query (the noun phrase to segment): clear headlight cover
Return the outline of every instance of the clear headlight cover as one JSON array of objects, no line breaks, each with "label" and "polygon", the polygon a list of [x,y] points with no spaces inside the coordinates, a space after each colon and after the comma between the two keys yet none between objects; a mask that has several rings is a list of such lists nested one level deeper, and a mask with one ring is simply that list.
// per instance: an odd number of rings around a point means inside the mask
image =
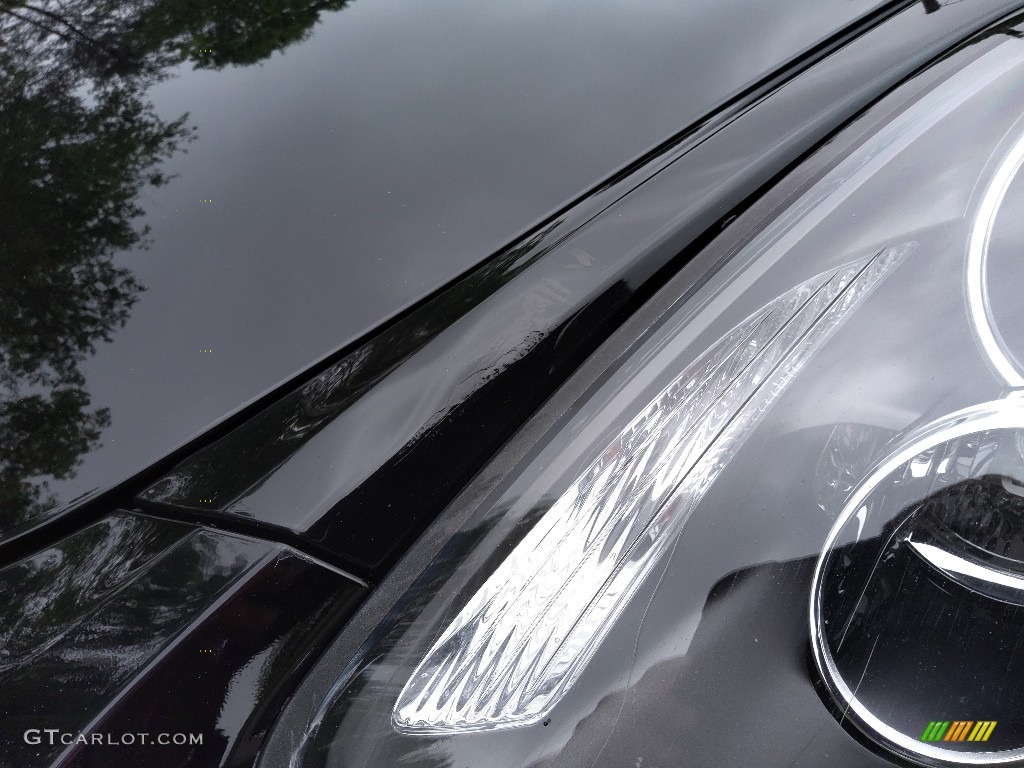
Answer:
[{"label": "clear headlight cover", "polygon": [[[295,756],[301,766],[673,765],[715,734],[700,660],[708,622],[733,633],[703,657],[740,668],[756,658],[734,699],[842,720],[885,749],[924,764],[1007,763],[1024,758],[1024,622],[1024,397],[1024,300],[1024,40],[1007,37],[972,50],[923,92],[889,102],[899,108],[824,171],[704,283],[663,316],[529,455],[447,544],[340,677]],[[749,611],[768,620],[724,616],[715,597],[770,571],[775,595]],[[802,653],[813,657],[803,686],[771,688],[771,664],[799,666]],[[719,744],[719,763],[730,764],[730,747]]]}]

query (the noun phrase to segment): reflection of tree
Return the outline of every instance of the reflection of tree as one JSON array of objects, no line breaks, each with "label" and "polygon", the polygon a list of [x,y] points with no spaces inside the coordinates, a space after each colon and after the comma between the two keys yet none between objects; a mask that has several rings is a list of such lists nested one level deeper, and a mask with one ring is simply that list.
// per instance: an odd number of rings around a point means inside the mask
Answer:
[{"label": "reflection of tree", "polygon": [[159,167],[191,136],[184,117],[168,122],[159,117],[145,97],[146,87],[165,76],[167,67],[189,60],[205,68],[254,63],[306,35],[322,11],[342,8],[348,0],[94,0],[0,0],[0,211],[0,259],[5,277],[0,286],[0,536],[42,515],[57,502],[46,490],[47,479],[72,477],[82,455],[96,445],[110,418],[106,409],[92,409],[79,364],[126,321],[141,288],[130,271],[114,262],[116,253],[144,247],[147,233],[133,222],[144,213],[136,200],[143,187],[168,181]]},{"label": "reflection of tree", "polygon": [[140,244],[144,235],[132,223],[142,212],[135,199],[145,183],[158,185],[166,181],[155,164],[172,153],[185,133],[184,121],[161,122],[130,82],[114,83],[85,90],[83,80],[34,49],[22,58],[7,46],[0,51],[0,206],[0,260],[6,276],[0,290],[0,533],[52,508],[56,500],[45,493],[46,477],[62,479],[72,475],[80,456],[95,443],[110,417],[104,409],[91,411],[78,364],[117,327],[124,323],[140,288],[129,270],[114,265],[113,254]]},{"label": "reflection of tree", "polygon": [[72,475],[81,455],[97,442],[101,429],[109,425],[109,415],[104,408],[88,412],[89,397],[82,389],[65,387],[56,390],[47,398],[37,395],[9,398],[0,403],[0,533],[38,517],[56,505],[56,497],[46,493],[46,481],[34,478],[50,476],[61,480]]},{"label": "reflection of tree", "polygon": [[120,0],[73,1],[39,0],[32,2],[0,1],[6,14],[19,22],[24,34],[44,38],[78,69],[99,77],[159,77],[165,68],[190,60],[198,68],[218,68],[229,64],[244,65],[256,63],[294,43],[306,38],[322,12],[340,10],[349,0],[150,0],[131,2]]},{"label": "reflection of tree", "polygon": [[143,13],[130,39],[138,50],[165,51],[194,62],[196,67],[215,68],[230,64],[253,64],[290,45],[306,38],[322,11],[341,10],[349,0],[214,0],[208,3],[191,0],[167,0],[154,4]]}]

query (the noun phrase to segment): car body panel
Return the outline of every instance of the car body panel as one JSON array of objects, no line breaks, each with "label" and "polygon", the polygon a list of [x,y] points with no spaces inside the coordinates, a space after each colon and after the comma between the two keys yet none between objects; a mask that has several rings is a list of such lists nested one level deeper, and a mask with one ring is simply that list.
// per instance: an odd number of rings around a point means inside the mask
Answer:
[{"label": "car body panel", "polygon": [[[885,766],[894,759],[854,729],[821,686],[809,649],[808,598],[818,544],[811,543],[809,557],[789,554],[795,536],[792,526],[763,515],[758,486],[743,483],[743,478],[763,475],[811,494],[810,470],[820,458],[819,442],[780,441],[770,456],[748,452],[704,520],[720,539],[713,547],[698,534],[679,538],[687,575],[650,580],[659,599],[633,601],[617,644],[604,642],[594,666],[663,655],[673,662],[616,679],[603,699],[587,688],[579,696],[586,706],[558,723],[545,721],[519,733],[529,765],[649,763],[653,765],[676,764],[691,757],[702,765],[748,765],[753,754],[764,765]],[[642,364],[629,355],[663,312],[684,307],[686,298],[720,262],[822,174],[820,170],[888,121],[894,101],[928,92],[935,82],[1011,35],[1019,38],[1020,15],[958,48],[959,53],[913,75],[907,87],[795,168],[719,238],[682,267],[668,286],[627,320],[498,452],[393,567],[310,673],[282,716],[261,759],[261,767],[286,765],[296,746],[317,727],[322,744],[329,744],[338,720],[331,720],[330,698],[352,684],[402,630],[388,622],[416,617],[415,598],[430,594],[411,589],[418,578],[447,572],[442,556],[459,552],[458,536],[477,533],[466,523],[477,520],[514,485],[523,469],[541,453],[552,433],[570,430],[583,404],[613,370]],[[967,35],[944,26],[953,20],[907,12],[864,36],[865,48],[852,45],[835,55],[837,64],[857,62],[913,50],[947,52]],[[482,740],[445,733],[431,757],[441,762],[453,756],[480,755]],[[715,512],[732,509],[751,516],[750,532],[717,522]],[[385,718],[414,664],[375,702]],[[345,764],[325,749],[312,756],[306,764]],[[682,593],[692,588],[702,610],[683,610]],[[794,510],[814,508],[814,501],[796,499]],[[1001,16],[1020,8],[989,7]],[[790,719],[766,716],[776,710],[793,715]],[[558,459],[546,470],[558,477]],[[621,742],[610,751],[611,733]]]},{"label": "car body panel", "polygon": [[856,39],[842,39],[735,104],[559,216],[530,239],[518,243],[207,448],[188,458],[140,496],[140,501],[203,515],[227,513],[243,525],[257,523],[281,528],[366,578],[378,579],[512,432],[659,282],[700,247],[703,234],[720,227],[755,189],[765,184],[833,130],[949,44],[958,19],[975,18],[981,7],[944,9],[942,20],[916,5]]},{"label": "car body panel", "polygon": [[[196,144],[167,162],[180,176],[140,197],[152,230],[152,250],[114,255],[148,287],[107,344],[74,359],[87,400],[70,402],[79,414],[109,407],[111,423],[49,478],[54,501],[31,520],[6,506],[0,566],[13,661],[0,654],[0,684],[9,693],[0,765],[254,765],[285,765],[323,695],[423,563],[421,532],[440,515],[427,546],[451,534],[451,501],[462,491],[481,494],[509,468],[502,447],[609,335],[679,270],[701,259],[709,242],[772,183],[881,94],[975,30],[1020,6],[987,0],[949,4],[893,2],[872,20],[846,27],[871,4],[826,3],[781,35],[793,11],[730,16],[739,6],[705,5],[705,23],[735,43],[671,53],[699,64],[689,76],[650,81],[635,69],[631,87],[665,89],[681,78],[702,94],[644,135],[623,131],[591,157],[584,136],[595,115],[584,110],[559,123],[572,95],[550,85],[549,113],[503,114],[523,131],[563,142],[536,167],[529,140],[503,151],[531,157],[524,168],[498,153],[499,124],[453,147],[442,129],[471,107],[453,102],[421,138],[414,120],[386,124],[406,141],[401,170],[422,207],[408,220],[390,217],[384,178],[337,177],[338,165],[316,163],[333,141],[324,122],[345,118],[300,77],[276,85],[306,105],[285,114],[258,83],[273,82],[282,59],[343,40],[342,24],[362,1],[327,17],[308,42],[271,55],[264,72],[225,65],[152,82],[152,98],[169,120],[187,107],[189,83],[208,83]],[[814,696],[800,648],[809,564],[795,561],[724,575],[709,593],[687,673],[699,687],[726,680],[706,710],[726,719],[736,698],[777,707],[776,682],[802,690],[799,739],[781,740],[772,728],[752,728],[740,751],[723,753],[706,721],[692,721],[702,758],[746,760],[760,746],[764,763],[875,765],[884,763],[849,736]],[[102,734],[200,730],[207,738],[199,751],[99,744],[32,752],[21,732],[49,726]],[[454,77],[495,79],[494,72],[458,73],[459,52],[436,42],[476,34],[445,11],[433,19],[433,47],[402,50],[404,73],[435,55]],[[500,209],[481,229],[429,231],[447,211],[472,224],[481,200],[464,191],[493,185],[509,172],[506,191],[522,204]],[[766,639],[788,662],[773,670],[736,639],[748,622],[776,623]],[[372,104],[396,72],[386,68],[343,85]],[[711,53],[725,70],[748,55],[758,65],[713,85],[699,79]],[[370,10],[358,32],[371,42],[389,34],[387,6]],[[609,700],[580,727],[598,739],[622,702]],[[310,179],[320,208],[285,205]],[[532,103],[512,79],[498,79],[520,113]],[[567,22],[536,34],[563,34],[580,45],[594,40]],[[361,126],[367,142],[384,122],[372,110],[346,126]],[[35,446],[61,445],[59,423],[29,436]],[[54,621],[26,622],[41,602],[59,608]],[[561,178],[560,157],[577,149],[576,176]],[[448,153],[410,157],[431,135]],[[238,144],[251,120],[252,135],[279,154]],[[636,9],[609,5],[619,16],[600,16],[607,31]],[[115,578],[104,572],[112,550],[128,560]],[[434,75],[414,87],[464,92]],[[208,171],[222,186],[208,192],[189,185]],[[385,159],[369,151],[351,162],[380,170]],[[329,222],[326,194],[351,203]],[[34,484],[41,475],[18,470],[4,481]],[[529,22],[541,28],[552,6],[538,5]],[[225,552],[196,568],[199,550]],[[111,530],[142,531],[136,546]],[[424,106],[399,85],[410,112]],[[166,625],[148,620],[140,605],[167,619]],[[477,39],[462,54],[485,57]],[[490,109],[498,91],[472,103]],[[111,658],[130,661],[113,676]],[[214,53],[191,50],[192,64]],[[226,222],[213,214],[227,200]],[[676,740],[660,760],[685,747]],[[265,737],[284,711],[270,745]],[[381,293],[365,290],[378,277]]]},{"label": "car body panel", "polygon": [[[146,764],[159,765],[250,763],[296,675],[363,597],[366,586],[283,546],[119,511],[38,552],[0,569],[0,590],[4,594],[0,662],[1,766]],[[76,741],[82,733],[133,734],[131,743],[81,743]],[[156,744],[161,734],[197,734],[200,744]],[[133,735],[149,733],[152,741]]]},{"label": "car body panel", "polygon": [[[61,462],[27,461],[12,481],[22,485],[0,512],[0,536],[16,533],[95,497],[188,443],[231,414],[360,339],[530,230],[620,169],[878,5],[877,0],[804,0],[785,14],[754,0],[691,4],[657,3],[640,12],[623,0],[497,6],[454,0],[426,5],[385,0],[355,2],[303,2],[279,19],[260,7],[210,6],[200,14],[191,5],[166,4],[167,17],[140,21],[125,46],[140,51],[97,63],[88,60],[92,48],[65,50],[53,34],[44,43],[12,32],[22,15],[4,16],[9,55],[33,78],[64,55],[72,85],[46,84],[73,104],[77,88],[122,87],[145,108],[131,135],[141,146],[132,151],[112,140],[104,156],[81,158],[69,138],[55,158],[9,113],[9,177],[5,184],[7,262],[18,283],[11,302],[29,315],[11,326],[8,359],[24,358],[13,383],[25,390],[39,366],[38,334],[82,338],[43,361],[69,368],[75,396],[58,404],[62,414],[81,423]],[[32,260],[32,244],[49,236],[75,270],[102,269],[107,291],[88,296],[82,280],[63,284]],[[118,196],[118,214],[104,213],[103,189],[75,186],[104,165],[127,178],[103,179]],[[104,39],[118,33],[83,15],[66,22]],[[97,170],[35,178],[21,167],[87,168],[86,158]],[[99,223],[61,234],[60,222],[77,218]],[[63,200],[23,191],[47,183]],[[40,130],[53,132],[52,109],[39,119]],[[117,16],[117,2],[104,0],[99,12]],[[120,165],[119,150],[140,153]],[[6,100],[13,104],[18,86],[12,80]],[[97,312],[74,312],[89,299]],[[170,36],[184,22],[197,30]],[[47,426],[33,413],[36,436]],[[153,173],[167,183],[146,186]],[[39,18],[26,29],[48,28]],[[130,233],[149,226],[145,239]]]}]

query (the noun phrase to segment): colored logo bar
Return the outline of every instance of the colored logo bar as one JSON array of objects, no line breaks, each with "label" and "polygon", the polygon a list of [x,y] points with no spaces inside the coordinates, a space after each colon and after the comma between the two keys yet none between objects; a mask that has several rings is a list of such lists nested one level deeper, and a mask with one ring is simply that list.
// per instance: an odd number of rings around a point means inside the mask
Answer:
[{"label": "colored logo bar", "polygon": [[964,741],[979,742],[988,741],[998,721],[931,721],[920,738],[921,741],[929,742],[946,741]]}]

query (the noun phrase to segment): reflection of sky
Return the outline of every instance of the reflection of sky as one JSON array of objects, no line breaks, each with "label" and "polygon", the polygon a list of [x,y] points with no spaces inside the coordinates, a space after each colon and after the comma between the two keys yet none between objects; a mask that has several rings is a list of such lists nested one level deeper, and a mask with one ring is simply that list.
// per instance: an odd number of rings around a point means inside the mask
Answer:
[{"label": "reflection of sky", "polygon": [[484,4],[453,0],[440,4],[363,0],[323,18],[309,40],[254,66],[214,72],[183,70],[149,93],[167,119],[188,111],[200,138],[168,164],[178,179],[141,197],[154,243],[151,250],[121,257],[147,288],[114,345],[104,345],[84,367],[95,407],[111,406],[113,422],[95,456],[87,458],[76,479],[56,486],[66,499],[139,469],[227,413],[462,272],[616,168],[695,119],[769,67],[827,34],[836,19],[850,19],[874,3],[867,0],[816,0],[777,18],[770,5],[750,0],[710,4],[650,3],[639,13],[625,0]]}]

